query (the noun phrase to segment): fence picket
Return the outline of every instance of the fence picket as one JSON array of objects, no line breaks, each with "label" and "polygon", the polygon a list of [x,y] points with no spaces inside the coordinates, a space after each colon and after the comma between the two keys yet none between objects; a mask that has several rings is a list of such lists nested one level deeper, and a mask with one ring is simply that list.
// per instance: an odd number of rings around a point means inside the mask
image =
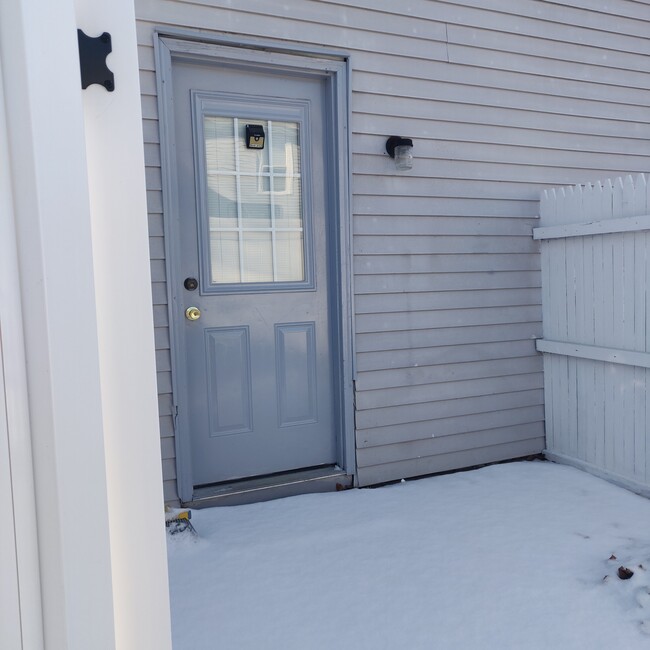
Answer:
[{"label": "fence picket", "polygon": [[[621,251],[622,259],[620,271],[622,302],[622,312],[619,326],[621,330],[617,340],[622,347],[627,350],[633,350],[635,346],[635,284],[639,284],[635,277],[635,241],[637,237],[642,237],[641,233],[632,232],[619,235],[621,239]],[[635,473],[636,427],[635,407],[636,403],[636,388],[635,379],[637,368],[622,366],[619,370],[622,386],[622,398],[616,401],[621,405],[623,422],[621,435],[623,447],[620,467],[625,476],[633,478]],[[627,175],[623,182],[623,192],[621,214],[623,218],[634,216],[634,212],[636,205],[635,187],[632,175]]]}]

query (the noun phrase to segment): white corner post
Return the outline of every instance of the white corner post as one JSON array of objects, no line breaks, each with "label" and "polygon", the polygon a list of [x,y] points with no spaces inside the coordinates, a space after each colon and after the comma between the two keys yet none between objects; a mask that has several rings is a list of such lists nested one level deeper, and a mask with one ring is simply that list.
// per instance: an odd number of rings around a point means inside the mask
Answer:
[{"label": "white corner post", "polygon": [[2,644],[8,648],[43,650],[41,595],[31,441],[21,305],[13,200],[8,145],[8,134],[4,104],[4,87],[2,75],[2,59],[0,56],[0,500],[4,513],[4,529],[0,537],[0,625]]},{"label": "white corner post", "polygon": [[[8,552],[0,567],[16,571],[0,592],[13,640],[20,638],[20,649],[61,648],[68,650],[169,650],[171,646],[160,455],[158,433],[143,156],[133,1],[63,0],[51,4],[34,0],[4,0],[0,5],[0,64],[6,129],[0,120],[0,146],[4,148],[0,183],[11,188],[11,197],[0,202],[1,270],[15,270],[0,282],[1,336],[0,370],[4,371],[0,394],[0,469],[9,468],[11,481],[0,481],[0,496],[12,493],[13,541],[4,539],[0,549]],[[110,94],[98,86],[81,91],[76,28],[92,36],[111,32],[114,52],[107,62],[115,74],[116,91]]]},{"label": "white corner post", "polygon": [[105,441],[115,616],[116,647],[120,649],[165,650],[171,647],[169,601],[156,374],[141,105],[134,0],[75,0],[78,27],[93,38],[109,31],[113,49],[106,62],[115,75],[115,90],[111,92],[96,84],[82,92],[90,198],[103,418]]}]

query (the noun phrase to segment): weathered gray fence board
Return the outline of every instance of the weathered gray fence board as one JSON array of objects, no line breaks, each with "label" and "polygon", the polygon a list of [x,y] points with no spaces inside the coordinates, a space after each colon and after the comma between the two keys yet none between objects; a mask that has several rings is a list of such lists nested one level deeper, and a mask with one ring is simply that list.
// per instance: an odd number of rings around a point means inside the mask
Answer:
[{"label": "weathered gray fence board", "polygon": [[543,340],[538,342],[538,349],[544,353],[547,442],[548,453],[561,459],[574,461],[614,479],[637,485],[640,490],[650,487],[650,466],[647,461],[647,438],[650,433],[647,393],[650,362],[648,299],[647,294],[650,277],[648,266],[649,189],[645,177],[641,175],[634,179],[630,176],[589,186],[546,191],[542,203],[540,226],[534,235],[542,240]]}]

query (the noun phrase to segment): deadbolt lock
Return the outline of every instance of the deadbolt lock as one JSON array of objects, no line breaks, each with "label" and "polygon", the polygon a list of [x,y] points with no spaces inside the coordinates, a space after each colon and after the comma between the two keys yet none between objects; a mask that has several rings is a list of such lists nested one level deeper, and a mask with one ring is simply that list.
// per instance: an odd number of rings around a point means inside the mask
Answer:
[{"label": "deadbolt lock", "polygon": [[187,319],[191,321],[195,321],[199,319],[201,316],[201,311],[196,307],[190,307],[186,309],[185,314]]},{"label": "deadbolt lock", "polygon": [[198,280],[192,277],[189,277],[184,280],[184,288],[189,291],[193,291],[197,289],[198,287]]}]

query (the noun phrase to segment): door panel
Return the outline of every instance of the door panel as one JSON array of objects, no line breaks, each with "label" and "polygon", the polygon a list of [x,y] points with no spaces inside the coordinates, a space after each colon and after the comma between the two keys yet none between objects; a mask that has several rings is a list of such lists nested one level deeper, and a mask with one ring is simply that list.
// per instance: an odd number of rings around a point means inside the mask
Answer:
[{"label": "door panel", "polygon": [[[325,83],[322,77],[277,74],[234,68],[175,62],[173,76],[179,218],[171,229],[180,255],[172,281],[179,299],[173,307],[186,368],[179,392],[179,417],[184,419],[191,443],[193,485],[197,486],[336,462],[333,395],[333,376],[327,231],[327,134],[324,125]],[[195,306],[201,315],[196,321],[186,317],[186,310]],[[248,132],[259,134],[251,149],[246,146]],[[263,132],[264,145],[261,149],[259,133]]]},{"label": "door panel", "polygon": [[247,326],[228,328],[208,328],[204,330],[206,349],[207,404],[209,420],[209,436],[225,435],[251,431],[252,421],[250,357],[249,330]]},{"label": "door panel", "polygon": [[278,396],[280,426],[318,422],[316,386],[317,365],[315,350],[315,322],[308,323],[275,325],[276,337],[276,376]]}]

